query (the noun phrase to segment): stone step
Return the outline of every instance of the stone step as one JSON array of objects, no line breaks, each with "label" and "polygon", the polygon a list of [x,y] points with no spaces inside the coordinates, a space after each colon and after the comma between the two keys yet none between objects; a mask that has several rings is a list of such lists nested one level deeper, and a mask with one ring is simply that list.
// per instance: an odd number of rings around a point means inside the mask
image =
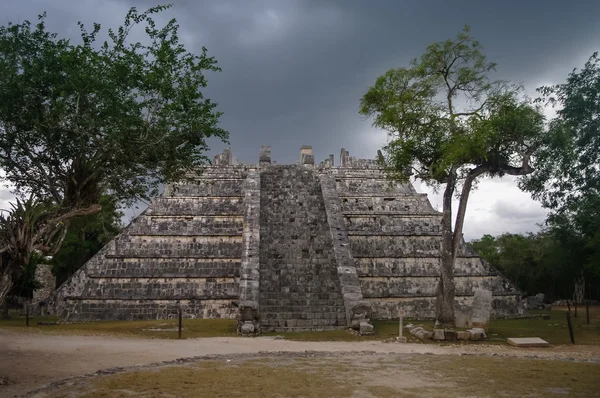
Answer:
[{"label": "stone step", "polygon": [[152,299],[118,300],[107,298],[95,299],[80,298],[66,298],[67,309],[60,316],[67,319],[73,318],[82,321],[107,320],[143,320],[166,319],[177,319],[180,306],[184,318],[222,318],[235,319],[238,310],[231,304],[231,299],[217,299],[191,300],[187,299],[179,300],[160,300]]},{"label": "stone step", "polygon": [[169,278],[134,278],[114,277],[92,278],[83,290],[81,297],[85,298],[122,299],[157,299],[210,298],[221,299],[234,298],[238,296],[239,282],[234,278],[187,278],[183,277]]},{"label": "stone step", "polygon": [[174,184],[165,190],[164,196],[169,197],[199,197],[213,196],[218,197],[239,196],[243,196],[242,187],[244,179],[242,178],[206,178],[204,179],[198,179],[194,181],[188,181],[183,184]]},{"label": "stone step", "polygon": [[115,254],[118,256],[135,258],[148,257],[180,257],[225,258],[241,258],[242,248],[242,236],[168,236],[136,235],[134,236],[122,235],[115,241]]},{"label": "stone step", "polygon": [[[353,236],[349,236],[352,254],[354,258],[362,258],[366,257],[373,258],[379,258],[383,257],[390,258],[415,257],[434,257],[439,256],[441,249],[441,236],[418,236],[414,235],[410,236]],[[467,249],[463,245],[459,250],[458,257],[477,257],[474,253]]]},{"label": "stone step", "polygon": [[239,216],[243,215],[244,208],[243,203],[243,197],[234,197],[162,197],[156,198],[146,212],[145,216]]},{"label": "stone step", "polygon": [[209,258],[162,258],[150,257],[144,258],[110,257],[101,262],[90,264],[86,272],[87,276],[92,278],[99,277],[137,277],[157,278],[180,277],[200,278],[219,277],[238,277],[240,272],[240,259],[224,258],[219,259]]},{"label": "stone step", "polygon": [[136,221],[129,230],[129,235],[148,235],[173,236],[177,235],[182,236],[205,236],[210,235],[214,236],[223,235],[241,235],[243,231],[243,216],[160,216],[142,215]]}]

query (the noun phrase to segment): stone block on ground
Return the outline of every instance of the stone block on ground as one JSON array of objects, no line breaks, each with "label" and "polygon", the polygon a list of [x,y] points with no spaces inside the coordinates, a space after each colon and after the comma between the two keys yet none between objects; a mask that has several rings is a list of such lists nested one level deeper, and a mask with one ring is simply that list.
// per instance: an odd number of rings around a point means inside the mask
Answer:
[{"label": "stone block on ground", "polygon": [[544,299],[545,299],[545,295],[543,293],[539,293],[534,296],[527,297],[526,300],[526,309],[530,310],[534,310],[543,309],[545,308]]},{"label": "stone block on ground", "polygon": [[486,336],[485,331],[481,328],[474,328],[467,331],[470,335],[470,340],[475,341],[477,341],[484,340]]},{"label": "stone block on ground", "polygon": [[422,334],[423,335],[422,339],[425,340],[431,340],[433,337],[433,332],[427,331],[424,330]]},{"label": "stone block on ground", "polygon": [[467,331],[458,331],[457,334],[457,340],[470,340],[470,333]]},{"label": "stone block on ground", "polygon": [[445,334],[443,329],[434,329],[433,334],[433,339],[436,340],[444,340],[445,338]]},{"label": "stone block on ground", "polygon": [[474,294],[471,319],[473,327],[482,328],[487,331],[489,321],[491,313],[492,294],[491,290],[480,289],[476,289]]},{"label": "stone block on ground", "polygon": [[424,330],[422,327],[415,327],[411,329],[410,329],[409,333],[415,336],[419,333]]},{"label": "stone block on ground", "polygon": [[472,310],[469,308],[459,307],[461,308],[455,308],[455,327],[460,328],[468,328],[472,327]]},{"label": "stone block on ground", "polygon": [[530,337],[528,338],[508,338],[507,341],[510,345],[523,348],[530,347],[548,347],[551,345],[543,339],[536,337]]},{"label": "stone block on ground", "polygon": [[244,323],[241,327],[241,334],[243,335],[247,335],[254,334],[255,330],[255,329],[254,325],[250,322],[246,323]]},{"label": "stone block on ground", "polygon": [[444,336],[445,340],[450,341],[456,341],[457,339],[457,332],[454,330],[444,330]]},{"label": "stone block on ground", "polygon": [[374,334],[374,326],[367,322],[361,322],[360,325],[360,334],[363,335],[370,335]]},{"label": "stone block on ground", "polygon": [[405,337],[396,337],[396,342],[401,343],[405,343],[407,342],[407,338]]}]

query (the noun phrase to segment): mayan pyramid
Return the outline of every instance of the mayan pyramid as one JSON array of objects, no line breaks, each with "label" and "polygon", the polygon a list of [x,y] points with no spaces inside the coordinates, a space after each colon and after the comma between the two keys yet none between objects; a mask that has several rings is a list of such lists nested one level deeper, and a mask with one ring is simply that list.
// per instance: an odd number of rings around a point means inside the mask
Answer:
[{"label": "mayan pyramid", "polygon": [[[426,195],[417,193],[411,184],[389,183],[375,161],[356,159],[343,149],[337,167],[332,156],[316,166],[311,147],[302,147],[299,162],[293,165],[271,164],[271,147],[262,147],[258,165],[241,165],[227,148],[199,178],[167,186],[162,194],[120,234],[90,260],[55,292],[53,303],[58,314],[65,320],[122,320],[175,318],[180,307],[187,318],[233,318],[251,320],[261,331],[324,330],[346,327],[358,318],[389,319],[397,317],[399,308],[408,316],[430,318],[434,316],[435,293],[439,275],[441,238],[440,233],[441,214],[432,207]],[[463,244],[455,268],[456,304],[469,306],[475,289],[484,288],[493,291],[492,314],[496,316],[518,313],[520,294],[513,285]]]}]

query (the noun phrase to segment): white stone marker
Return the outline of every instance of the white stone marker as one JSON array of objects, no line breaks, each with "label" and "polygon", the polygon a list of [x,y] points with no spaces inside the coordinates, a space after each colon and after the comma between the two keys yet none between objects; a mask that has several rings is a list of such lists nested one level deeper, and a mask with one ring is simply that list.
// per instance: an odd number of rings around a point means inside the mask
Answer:
[{"label": "white stone marker", "polygon": [[551,345],[543,339],[536,337],[530,337],[528,338],[508,338],[507,341],[509,344],[518,347],[548,347]]}]

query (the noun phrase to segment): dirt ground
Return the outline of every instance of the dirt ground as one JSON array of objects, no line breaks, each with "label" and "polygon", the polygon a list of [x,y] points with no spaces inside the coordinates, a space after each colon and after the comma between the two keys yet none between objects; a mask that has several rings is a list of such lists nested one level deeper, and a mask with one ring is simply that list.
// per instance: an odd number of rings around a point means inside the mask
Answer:
[{"label": "dirt ground", "polygon": [[167,340],[89,336],[73,336],[47,335],[39,333],[19,333],[0,329],[0,376],[9,382],[5,385],[0,385],[0,397],[20,396],[54,381],[86,374],[109,368],[134,366],[212,354],[217,355],[226,355],[274,352],[301,352],[308,351],[331,352],[355,352],[368,351],[378,353],[452,355],[486,355],[534,358],[559,359],[600,362],[600,346],[559,346],[535,349],[520,349],[506,346],[476,345],[446,345],[402,344],[378,342],[301,342],[284,340],[271,337],[247,338],[211,338],[176,340]]}]

